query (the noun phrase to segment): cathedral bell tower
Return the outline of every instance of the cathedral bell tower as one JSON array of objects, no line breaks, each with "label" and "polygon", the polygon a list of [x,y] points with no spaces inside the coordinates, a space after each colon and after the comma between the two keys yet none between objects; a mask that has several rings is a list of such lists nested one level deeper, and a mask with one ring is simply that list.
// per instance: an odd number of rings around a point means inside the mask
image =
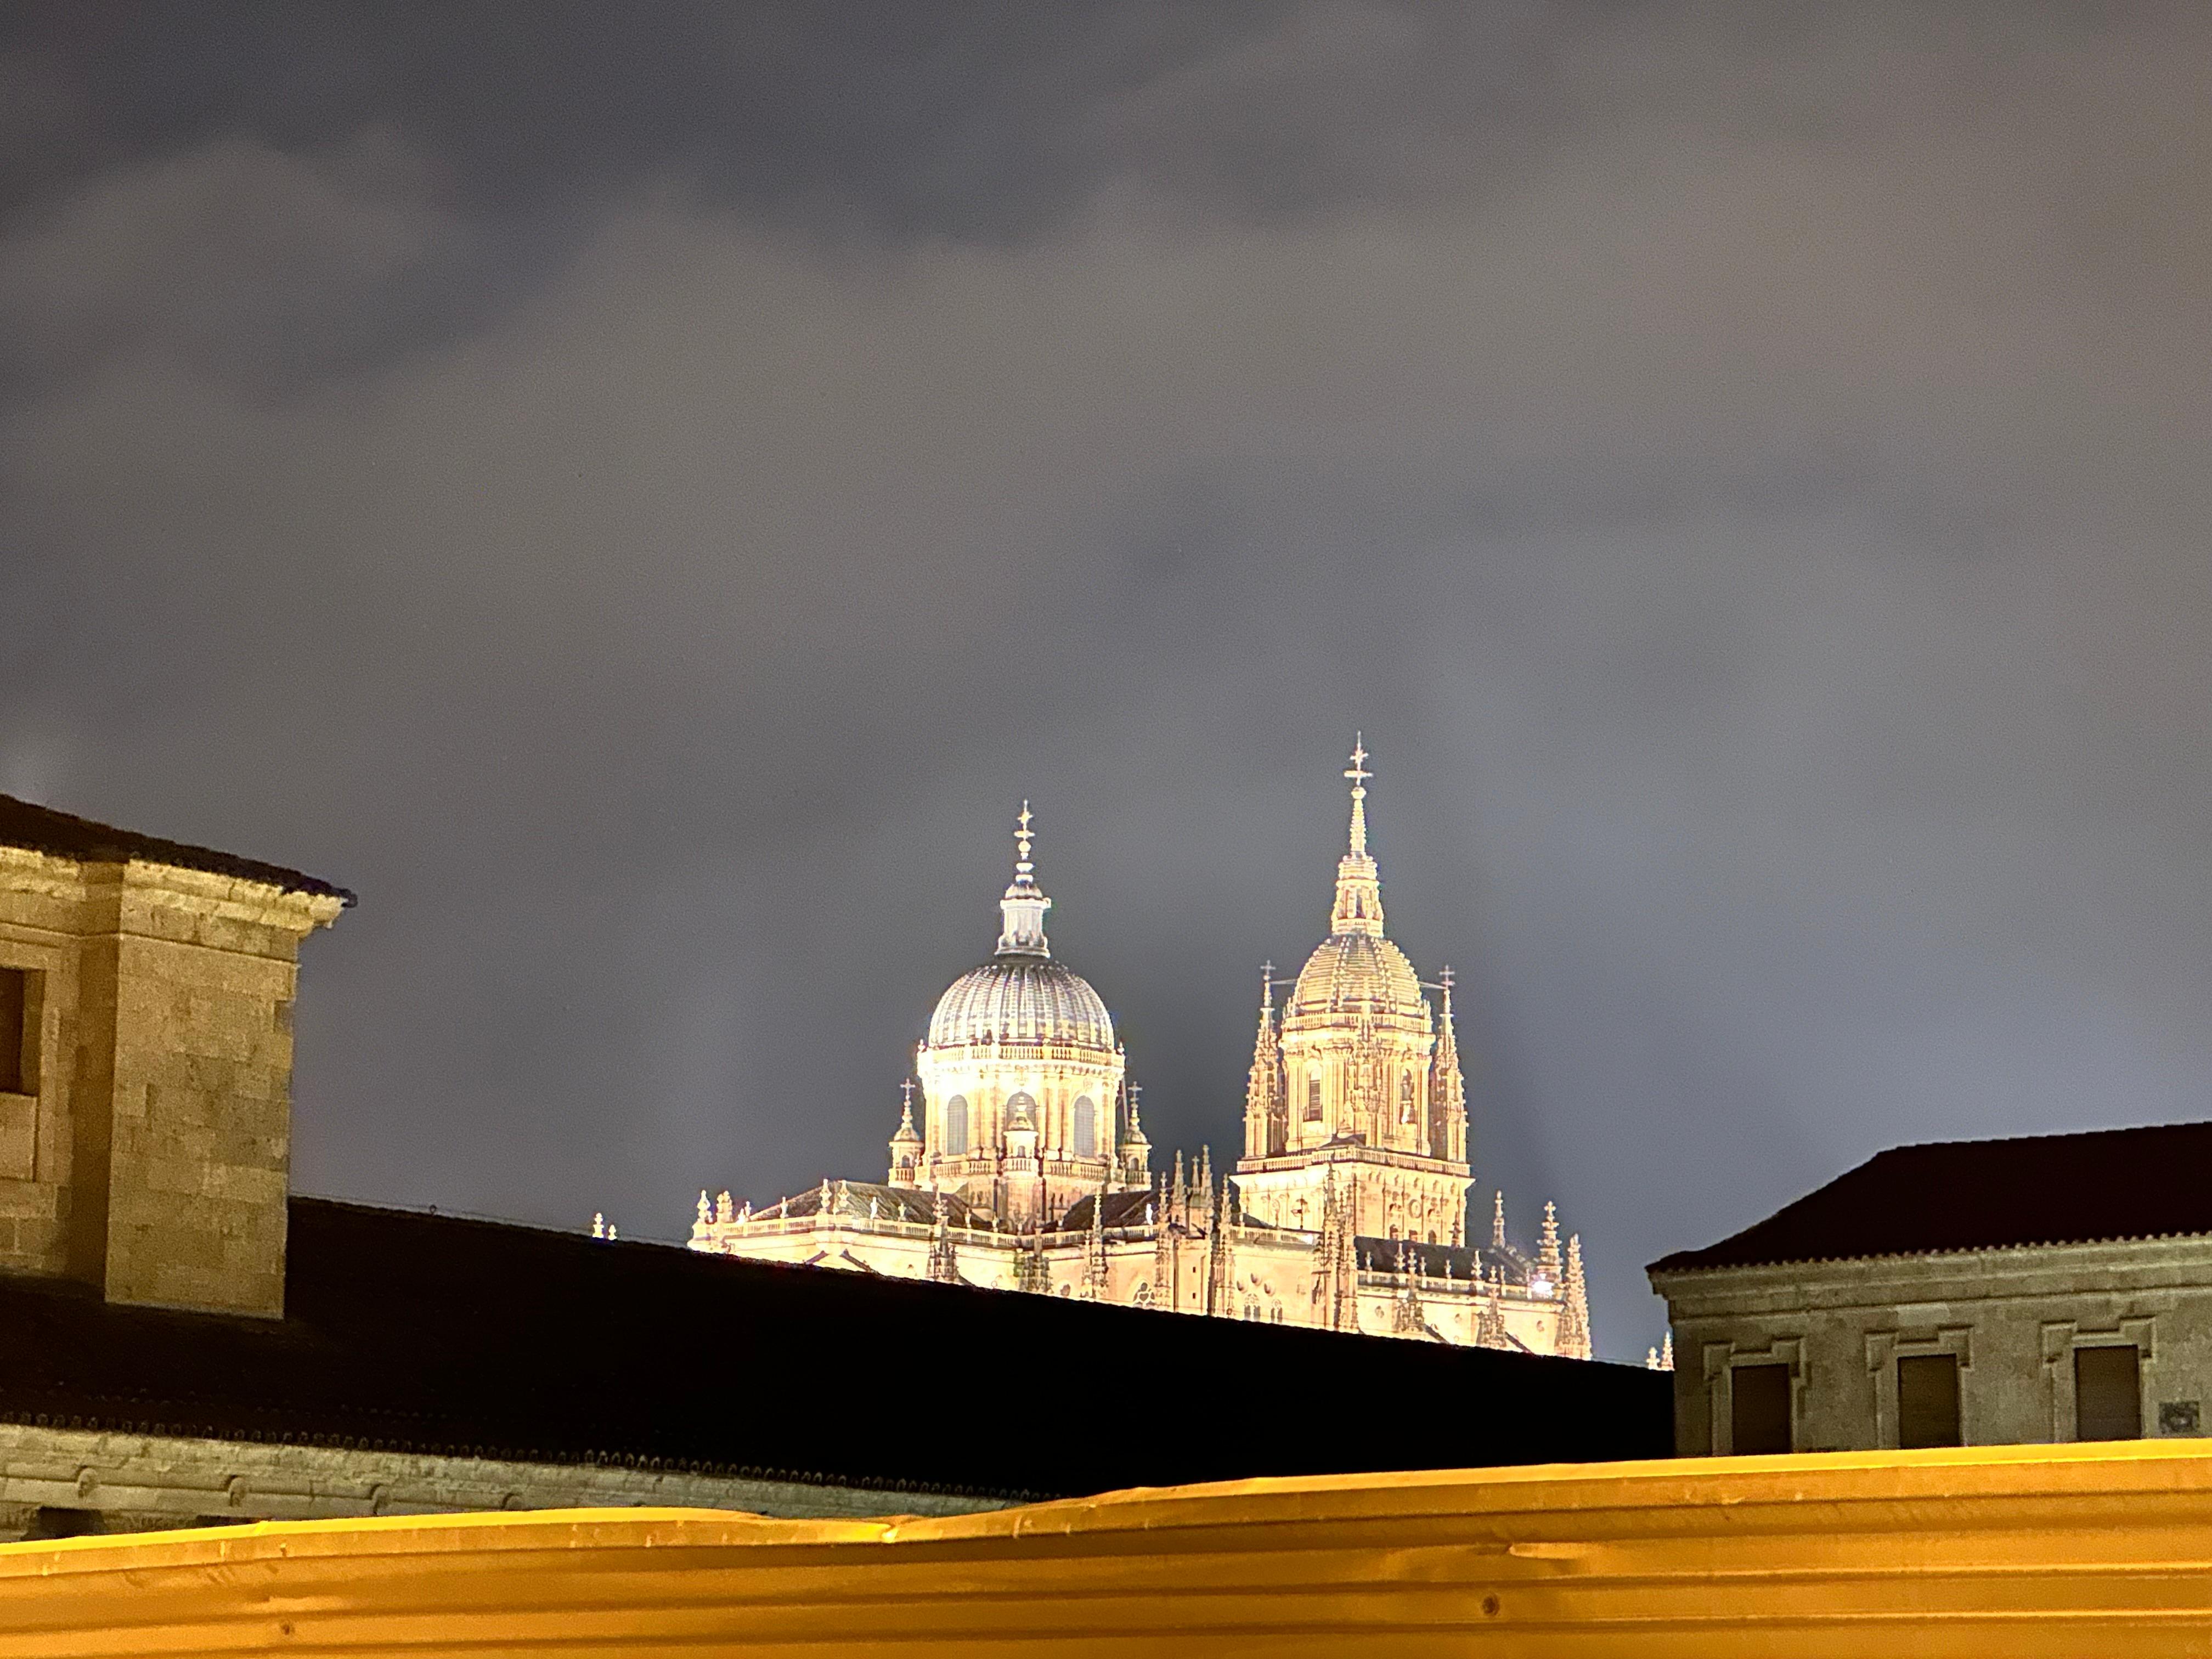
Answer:
[{"label": "cathedral bell tower", "polygon": [[1278,1014],[1272,966],[1263,969],[1262,999],[1245,1113],[1245,1154],[1237,1169],[1248,1212],[1274,1225],[1317,1231],[1330,1194],[1358,1237],[1462,1243],[1468,1180],[1466,1106],[1452,1022],[1449,969],[1435,987],[1425,986],[1386,932],[1377,863],[1368,848],[1366,750],[1357,742],[1346,775],[1352,787],[1348,848],[1339,864],[1328,938],[1310,955]]}]

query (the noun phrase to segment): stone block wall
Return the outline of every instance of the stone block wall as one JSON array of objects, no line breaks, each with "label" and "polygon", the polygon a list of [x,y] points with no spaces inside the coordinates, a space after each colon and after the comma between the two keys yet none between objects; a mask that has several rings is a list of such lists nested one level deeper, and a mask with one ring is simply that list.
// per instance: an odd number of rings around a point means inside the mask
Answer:
[{"label": "stone block wall", "polygon": [[0,846],[0,967],[27,975],[25,1090],[0,1096],[0,1270],[73,1276],[99,1286],[109,1300],[276,1316],[282,1315],[289,1139],[290,1019],[300,939],[337,917],[341,901],[239,878],[139,861],[85,862]]}]

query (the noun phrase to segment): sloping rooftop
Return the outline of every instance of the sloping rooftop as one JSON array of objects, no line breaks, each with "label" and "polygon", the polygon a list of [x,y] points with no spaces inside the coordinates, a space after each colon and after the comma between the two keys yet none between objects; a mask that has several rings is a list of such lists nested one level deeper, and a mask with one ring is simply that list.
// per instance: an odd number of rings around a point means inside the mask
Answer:
[{"label": "sloping rooftop", "polygon": [[2212,1233],[2212,1123],[2190,1123],[2005,1139],[1924,1144],[1887,1150],[1758,1224],[1705,1249],[1674,1253],[1650,1265],[1653,1273]]},{"label": "sloping rooftop", "polygon": [[[0,1277],[0,1329],[8,1333],[8,1363],[0,1368],[0,1420],[566,1462],[678,1468],[882,1489],[962,1492],[1017,1498],[1247,1476],[1662,1456],[1672,1449],[1668,1379],[1638,1368],[1521,1356],[779,1265],[496,1223],[294,1198],[286,1317],[279,1322],[108,1305],[89,1291],[50,1280]],[[1094,1370],[1112,1385],[1114,1432],[1087,1432],[1069,1409],[1069,1382]]]},{"label": "sloping rooftop", "polygon": [[0,844],[85,862],[119,862],[134,860],[260,883],[285,890],[336,898],[349,906],[356,902],[351,891],[299,871],[209,848],[143,835],[69,814],[0,793]]}]

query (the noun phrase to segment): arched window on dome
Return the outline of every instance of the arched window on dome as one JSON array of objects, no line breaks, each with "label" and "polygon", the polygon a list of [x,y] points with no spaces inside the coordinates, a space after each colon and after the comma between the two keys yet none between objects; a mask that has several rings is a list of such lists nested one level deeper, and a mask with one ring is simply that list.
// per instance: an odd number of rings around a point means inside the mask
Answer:
[{"label": "arched window on dome", "polygon": [[1006,1109],[1006,1117],[1009,1127],[1024,1125],[1035,1126],[1037,1115],[1035,1099],[1025,1091],[1018,1091],[1008,1097]]},{"label": "arched window on dome", "polygon": [[964,1097],[956,1095],[948,1102],[945,1110],[945,1154],[952,1156],[964,1155],[969,1148],[969,1107]]},{"label": "arched window on dome", "polygon": [[1073,1108],[1073,1149],[1077,1156],[1085,1158],[1095,1157],[1097,1149],[1097,1109],[1094,1102],[1087,1096],[1078,1098]]}]

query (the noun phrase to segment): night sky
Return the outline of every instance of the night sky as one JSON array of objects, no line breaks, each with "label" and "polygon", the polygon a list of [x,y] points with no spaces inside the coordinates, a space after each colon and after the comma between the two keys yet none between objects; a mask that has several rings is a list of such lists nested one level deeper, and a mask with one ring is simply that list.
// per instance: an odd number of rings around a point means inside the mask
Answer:
[{"label": "night sky", "polygon": [[990,949],[1019,802],[1035,803],[1055,947],[1115,1010],[1158,1146],[1235,1147],[1261,959],[1295,966],[1324,931],[1353,732],[1365,732],[1389,928],[1425,975],[1457,969],[1480,1192],[1504,1184],[1517,1232],[1554,1196],[1589,1255],[1600,1351],[1639,1358],[1662,1327],[1642,1264],[1719,1238],[1889,1144],[2212,1116],[2212,8],[2098,6],[1194,5],[15,4],[0,27],[0,792],[303,868],[359,890],[361,905],[307,947],[298,1013],[298,1188],[675,1238],[702,1185],[764,1201],[830,1174],[880,1178],[910,1051],[939,991]]}]

